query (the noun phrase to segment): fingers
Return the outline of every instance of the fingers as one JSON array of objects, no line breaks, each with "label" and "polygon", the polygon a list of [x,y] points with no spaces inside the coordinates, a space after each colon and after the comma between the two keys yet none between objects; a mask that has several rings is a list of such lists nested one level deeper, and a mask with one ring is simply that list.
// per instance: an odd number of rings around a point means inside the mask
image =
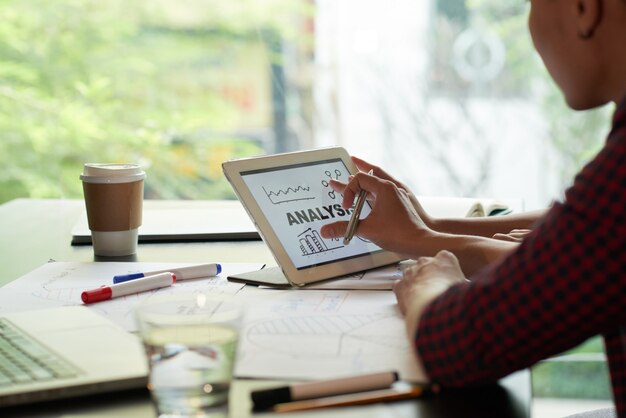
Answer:
[{"label": "fingers", "polygon": [[374,175],[378,175],[377,174],[380,170],[379,168],[366,161],[354,156],[350,157],[360,171],[365,172],[369,172],[370,169],[373,170]]},{"label": "fingers", "polygon": [[425,266],[436,261],[440,261],[448,263],[452,263],[456,264],[458,261],[455,255],[449,251],[445,250],[441,250],[433,257],[419,257],[411,266],[404,270],[405,274],[408,271],[416,272]]},{"label": "fingers", "polygon": [[499,233],[493,235],[492,238],[499,240],[513,242],[520,242],[533,231],[529,229],[515,229],[507,234]]},{"label": "fingers", "polygon": [[346,183],[340,181],[335,179],[330,179],[329,184],[333,190],[340,193],[341,194],[343,194],[344,190],[346,187]]},{"label": "fingers", "polygon": [[434,279],[439,282],[444,281],[446,288],[454,283],[466,281],[461,272],[456,256],[449,251],[443,250],[437,253],[435,257],[420,257],[409,267],[403,271],[403,279],[395,282],[392,288],[396,296],[400,311],[405,314],[413,298],[422,293],[423,293],[424,285],[428,286],[432,285]]},{"label": "fingers", "polygon": [[[364,190],[368,192],[368,201],[377,194],[379,187],[380,180],[374,176],[361,172],[351,177],[350,181],[346,184],[340,182],[335,180],[331,180],[330,184],[333,189],[343,194],[342,207],[345,209],[351,208],[356,198],[360,191]],[[347,229],[348,221],[339,221],[323,225],[320,230],[320,235],[324,238],[339,238],[344,236]]]},{"label": "fingers", "polygon": [[508,235],[508,234],[497,233],[493,235],[492,238],[497,240],[511,242],[518,242],[518,239],[516,239]]},{"label": "fingers", "polygon": [[323,238],[327,239],[334,238],[340,238],[344,236],[347,229],[348,221],[339,221],[332,223],[323,225],[320,230],[320,234]]},{"label": "fingers", "polygon": [[406,189],[405,185],[394,178],[381,168],[357,157],[352,156],[351,158],[359,170],[363,172],[367,172],[371,169],[373,171],[373,175],[381,179],[390,181],[398,187],[402,189]]},{"label": "fingers", "polygon": [[403,276],[405,277],[410,274],[414,274],[418,272],[423,266],[432,260],[432,257],[419,257],[417,260],[403,271]]},{"label": "fingers", "polygon": [[408,281],[412,281],[419,280],[421,274],[428,265],[432,264],[435,259],[434,257],[421,257],[416,260],[414,264],[408,268],[404,270],[403,275],[403,280]]},{"label": "fingers", "polygon": [[458,265],[459,265],[459,263],[457,257],[451,252],[447,250],[440,250],[435,257],[437,259],[451,264]]},{"label": "fingers", "polygon": [[381,180],[374,176],[363,172],[359,172],[351,178],[351,180],[347,183],[343,189],[343,195],[342,206],[346,209],[351,207],[356,197],[361,190],[364,190],[376,197]]},{"label": "fingers", "polygon": [[440,274],[444,271],[450,271],[461,272],[460,266],[457,257],[449,251],[445,250],[441,250],[433,257],[419,257],[411,266],[404,270],[402,281],[411,282],[417,282],[429,278],[429,273],[435,273]]},{"label": "fingers", "polygon": [[351,157],[353,161],[357,167],[362,172],[369,172],[369,170],[373,170],[373,175],[380,178],[393,181],[393,178],[381,168],[357,157]]},{"label": "fingers", "polygon": [[409,306],[413,298],[420,280],[420,271],[423,266],[428,264],[432,259],[432,257],[420,257],[409,267],[403,271],[403,278],[394,282],[392,289],[396,297],[398,304],[398,308],[403,315],[406,315]]},{"label": "fingers", "polygon": [[514,229],[508,234],[514,237],[521,238],[525,237],[526,236],[532,232],[532,230],[528,229]]},{"label": "fingers", "polygon": [[401,312],[406,315],[408,310],[413,310],[411,314],[415,313],[414,309],[425,305],[442,293],[446,291],[452,286],[462,283],[468,283],[461,270],[457,259],[455,255],[448,251],[442,250],[437,253],[434,257],[421,257],[415,260],[414,264],[403,272],[403,279],[395,282],[392,288],[398,302],[398,306]]},{"label": "fingers", "polygon": [[406,281],[402,280],[397,280],[393,283],[392,290],[396,297],[398,303],[398,307],[401,313],[404,315],[406,314],[407,304],[408,303],[407,298],[403,295],[407,292],[406,290],[407,286]]}]

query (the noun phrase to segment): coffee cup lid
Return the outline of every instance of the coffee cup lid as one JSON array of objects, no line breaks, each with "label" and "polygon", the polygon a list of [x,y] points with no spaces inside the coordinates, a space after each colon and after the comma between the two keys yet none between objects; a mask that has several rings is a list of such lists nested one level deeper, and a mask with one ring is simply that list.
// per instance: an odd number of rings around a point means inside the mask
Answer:
[{"label": "coffee cup lid", "polygon": [[84,164],[83,172],[80,176],[80,179],[85,182],[92,183],[123,183],[141,180],[145,178],[146,174],[138,164],[119,164],[113,163],[109,164],[93,163]]}]

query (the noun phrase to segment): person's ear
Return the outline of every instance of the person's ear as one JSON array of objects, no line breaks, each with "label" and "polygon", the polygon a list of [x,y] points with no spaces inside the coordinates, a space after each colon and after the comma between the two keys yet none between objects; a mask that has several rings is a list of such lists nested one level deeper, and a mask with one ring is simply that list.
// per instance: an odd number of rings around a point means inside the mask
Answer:
[{"label": "person's ear", "polygon": [[575,0],[578,35],[580,39],[590,39],[594,34],[600,22],[602,15],[602,0]]}]

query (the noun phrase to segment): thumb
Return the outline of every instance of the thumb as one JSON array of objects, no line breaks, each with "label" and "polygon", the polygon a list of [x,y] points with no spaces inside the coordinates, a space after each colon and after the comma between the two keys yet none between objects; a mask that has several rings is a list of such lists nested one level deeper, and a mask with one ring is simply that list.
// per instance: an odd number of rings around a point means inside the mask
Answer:
[{"label": "thumb", "polygon": [[347,229],[348,221],[339,221],[333,223],[327,224],[322,226],[320,230],[320,235],[324,238],[336,238],[343,237]]}]

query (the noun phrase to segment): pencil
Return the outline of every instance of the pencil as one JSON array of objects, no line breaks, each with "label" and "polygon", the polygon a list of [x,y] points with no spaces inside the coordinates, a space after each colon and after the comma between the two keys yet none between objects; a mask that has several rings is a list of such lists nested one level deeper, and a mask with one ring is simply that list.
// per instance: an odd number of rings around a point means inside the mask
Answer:
[{"label": "pencil", "polygon": [[[353,237],[355,233],[359,220],[360,215],[363,207],[366,200],[367,191],[361,190],[357,197],[355,208],[348,223],[345,235],[344,234],[343,245],[348,245]],[[370,169],[367,175],[372,175],[374,170]]]}]

